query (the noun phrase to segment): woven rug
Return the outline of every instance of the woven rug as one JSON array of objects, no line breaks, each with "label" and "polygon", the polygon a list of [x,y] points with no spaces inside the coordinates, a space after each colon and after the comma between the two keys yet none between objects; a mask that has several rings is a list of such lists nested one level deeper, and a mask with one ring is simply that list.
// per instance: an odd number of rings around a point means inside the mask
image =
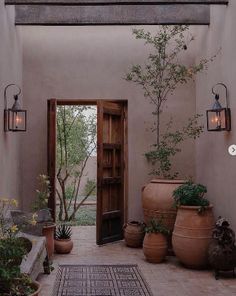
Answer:
[{"label": "woven rug", "polygon": [[57,276],[53,292],[53,296],[153,296],[147,285],[141,273],[136,265],[60,265]]}]

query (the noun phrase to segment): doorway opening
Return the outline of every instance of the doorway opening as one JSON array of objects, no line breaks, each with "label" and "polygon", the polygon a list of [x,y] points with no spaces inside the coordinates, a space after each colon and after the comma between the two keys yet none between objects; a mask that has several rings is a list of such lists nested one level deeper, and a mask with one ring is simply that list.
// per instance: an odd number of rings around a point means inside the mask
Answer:
[{"label": "doorway opening", "polygon": [[57,121],[56,124],[56,209],[56,220],[60,222],[68,222],[75,226],[90,226],[96,224],[97,184],[97,106],[83,105],[57,105],[56,114]]},{"label": "doorway opening", "polygon": [[118,240],[123,239],[123,226],[126,220],[127,212],[128,165],[127,118],[127,101],[119,100],[114,101],[110,100],[66,100],[52,99],[48,101],[48,173],[51,185],[49,204],[54,220],[67,221],[75,223],[75,225],[87,225],[96,224],[96,241],[99,245]]}]

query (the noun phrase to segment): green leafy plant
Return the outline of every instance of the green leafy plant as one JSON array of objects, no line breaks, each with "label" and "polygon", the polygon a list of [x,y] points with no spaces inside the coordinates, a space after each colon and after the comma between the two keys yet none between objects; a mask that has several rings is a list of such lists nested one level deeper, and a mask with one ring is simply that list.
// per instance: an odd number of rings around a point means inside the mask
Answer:
[{"label": "green leafy plant", "polygon": [[55,235],[56,240],[57,239],[70,239],[72,235],[72,229],[70,225],[65,224],[61,224],[57,227]]},{"label": "green leafy plant", "polygon": [[46,175],[40,174],[38,177],[39,185],[39,189],[36,190],[37,197],[33,204],[33,210],[37,211],[43,209],[47,209],[48,207],[48,201],[50,194],[50,184],[49,177]]},{"label": "green leafy plant", "polygon": [[186,37],[189,27],[184,25],[176,25],[174,26],[161,26],[159,31],[153,35],[149,32],[142,29],[134,29],[133,33],[136,39],[141,39],[151,50],[144,65],[137,64],[132,66],[128,74],[126,74],[125,79],[139,85],[143,89],[145,98],[149,100],[153,107],[153,126],[151,130],[155,135],[155,140],[151,150],[145,154],[147,158],[155,167],[151,173],[170,179],[174,178],[179,174],[176,172],[171,174],[172,158],[178,152],[180,152],[179,144],[189,138],[196,139],[202,131],[202,126],[198,124],[197,119],[199,115],[190,118],[188,123],[182,129],[170,131],[170,127],[173,123],[171,118],[167,131],[161,134],[161,116],[165,102],[174,92],[179,85],[185,84],[194,79],[196,74],[207,69],[209,62],[213,60],[214,56],[209,59],[202,59],[197,63],[190,66],[180,62],[180,55],[188,49],[188,45],[195,39],[192,35],[187,42]]},{"label": "green leafy plant", "polygon": [[189,118],[187,124],[179,130],[172,130],[173,122],[172,118],[167,124],[165,132],[161,135],[161,139],[159,145],[155,144],[151,146],[154,147],[149,152],[145,153],[147,160],[153,164],[153,168],[150,174],[155,175],[162,176],[165,178],[170,179],[177,178],[179,174],[178,172],[171,172],[172,165],[171,158],[177,154],[175,153],[181,152],[180,145],[182,142],[188,139],[194,139],[198,138],[203,131],[203,126],[198,124],[198,118],[201,116],[197,114],[191,118]]},{"label": "green leafy plant", "polygon": [[187,206],[199,206],[203,208],[209,205],[209,201],[204,197],[204,195],[207,191],[207,189],[204,185],[200,184],[196,184],[191,181],[188,181],[174,190],[173,195],[176,207],[177,206],[182,206],[180,205]]},{"label": "green leafy plant", "polygon": [[88,177],[85,185],[84,188],[84,194],[85,196],[89,194],[87,193],[90,193],[90,195],[96,195],[97,191],[96,193],[96,181],[94,179],[90,179]]},{"label": "green leafy plant", "polygon": [[151,221],[149,223],[144,229],[146,233],[160,233],[164,235],[168,235],[170,233],[169,231],[162,222],[161,220],[151,219]]},{"label": "green leafy plant", "polygon": [[0,295],[5,296],[26,296],[32,294],[34,290],[31,285],[32,283],[31,279],[27,276],[22,274],[20,270],[20,265],[24,256],[28,253],[31,247],[24,237],[17,237],[18,231],[18,226],[11,223],[8,218],[9,211],[12,207],[17,205],[16,200],[8,199],[0,199],[0,291],[1,291]]}]

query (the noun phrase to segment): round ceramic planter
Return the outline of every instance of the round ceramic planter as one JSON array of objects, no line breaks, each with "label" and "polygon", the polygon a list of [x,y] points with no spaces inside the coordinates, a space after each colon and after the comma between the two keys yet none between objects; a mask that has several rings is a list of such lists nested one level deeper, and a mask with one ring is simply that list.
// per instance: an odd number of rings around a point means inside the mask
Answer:
[{"label": "round ceramic planter", "polygon": [[55,239],[55,252],[59,254],[66,254],[70,253],[73,247],[73,243],[71,239]]},{"label": "round ceramic planter", "polygon": [[143,247],[143,251],[147,261],[153,263],[161,263],[165,258],[167,254],[168,245],[167,244],[167,239],[163,234],[159,233],[146,233],[144,238]]},{"label": "round ceramic planter", "polygon": [[39,282],[35,281],[34,281],[31,286],[37,290],[32,294],[29,296],[38,296],[41,294],[39,294],[41,290],[41,284]]}]

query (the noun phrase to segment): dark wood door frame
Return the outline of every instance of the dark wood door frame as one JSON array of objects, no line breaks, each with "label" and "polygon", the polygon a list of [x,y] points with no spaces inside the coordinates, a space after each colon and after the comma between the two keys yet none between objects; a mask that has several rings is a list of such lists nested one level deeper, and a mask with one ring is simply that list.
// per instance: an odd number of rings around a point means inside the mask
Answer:
[{"label": "dark wood door frame", "polygon": [[[56,214],[56,192],[55,188],[56,172],[56,109],[57,105],[91,105],[97,106],[100,99],[49,99],[48,102],[48,142],[48,155],[47,159],[48,167],[48,174],[50,179],[51,187],[51,192],[48,204],[52,212],[52,216],[55,222]],[[104,99],[104,101],[110,102],[121,103],[122,101],[124,108],[124,134],[125,132],[124,141],[124,182],[125,180],[124,189],[124,221],[127,222],[128,204],[128,143],[128,100],[112,100]]]}]

